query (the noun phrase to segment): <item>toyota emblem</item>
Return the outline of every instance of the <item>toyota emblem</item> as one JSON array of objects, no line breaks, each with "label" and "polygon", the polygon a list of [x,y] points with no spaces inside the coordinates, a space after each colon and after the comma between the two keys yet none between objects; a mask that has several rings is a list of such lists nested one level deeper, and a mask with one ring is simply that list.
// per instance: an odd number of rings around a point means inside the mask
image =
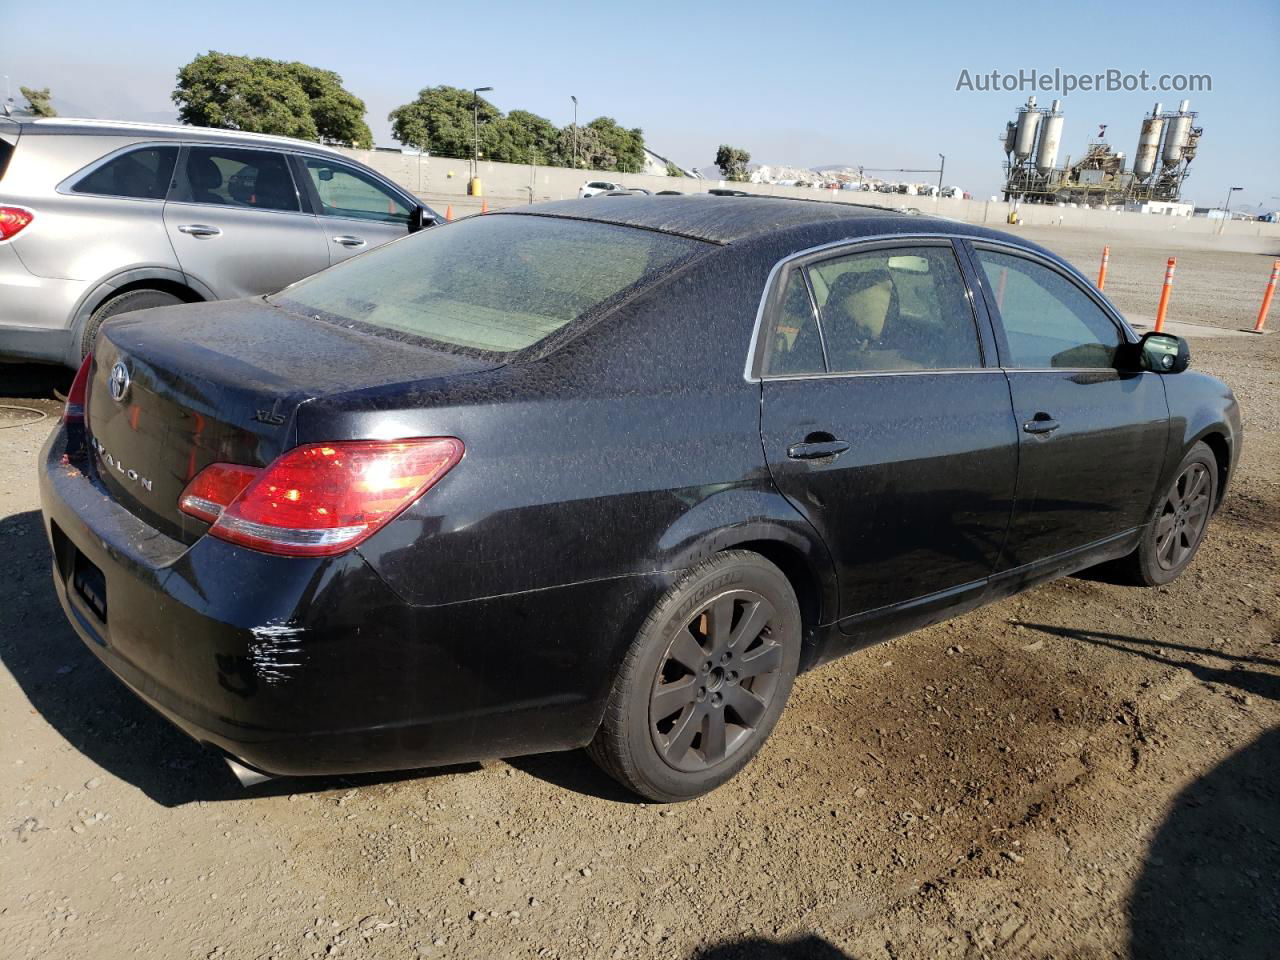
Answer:
[{"label": "toyota emblem", "polygon": [[127,365],[122,361],[117,361],[111,369],[108,383],[110,394],[113,400],[120,402],[124,401],[130,386],[131,380]]}]

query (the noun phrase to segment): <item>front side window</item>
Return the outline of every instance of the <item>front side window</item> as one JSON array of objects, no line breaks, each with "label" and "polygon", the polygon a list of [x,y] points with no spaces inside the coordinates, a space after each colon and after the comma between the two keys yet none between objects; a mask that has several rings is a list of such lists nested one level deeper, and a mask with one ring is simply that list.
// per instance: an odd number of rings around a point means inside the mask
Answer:
[{"label": "front side window", "polygon": [[531,347],[576,320],[599,314],[644,283],[709,247],[705,242],[656,232],[593,222],[531,215],[495,215],[471,218],[409,236],[299,282],[270,298],[284,309],[394,337],[416,338],[484,353],[509,353]]},{"label": "front side window", "polygon": [[284,154],[272,152],[219,147],[190,147],[185,162],[185,193],[179,198],[186,202],[281,211],[296,211],[300,209],[297,191]]},{"label": "front side window", "polygon": [[875,250],[843,256],[812,265],[809,274],[819,312],[830,372],[976,368],[982,365],[975,322],[960,269],[950,246],[917,246]]},{"label": "front side window", "polygon": [[162,146],[141,148],[123,153],[109,160],[76,182],[71,191],[77,193],[138,199],[163,200],[167,195],[178,153],[177,146]]},{"label": "front side window", "polygon": [[995,301],[1010,352],[1009,366],[1026,369],[1067,368],[1113,368],[1116,352],[1122,341],[1119,329],[1094,301],[1071,280],[1054,270],[1022,257],[979,248],[976,253]]},{"label": "front side window", "polygon": [[320,201],[322,214],[327,216],[407,224],[410,218],[410,208],[398,195],[369,175],[341,164],[318,158],[306,157],[303,162]]}]

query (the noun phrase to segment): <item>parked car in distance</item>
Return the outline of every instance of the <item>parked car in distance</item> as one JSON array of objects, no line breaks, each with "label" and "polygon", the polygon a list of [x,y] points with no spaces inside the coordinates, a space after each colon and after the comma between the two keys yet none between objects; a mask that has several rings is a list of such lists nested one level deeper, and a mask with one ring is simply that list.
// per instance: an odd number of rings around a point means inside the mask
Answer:
[{"label": "parked car in distance", "polygon": [[272,293],[298,279],[439,220],[435,213],[372,169],[319,144],[285,138],[195,127],[56,118],[25,120],[0,118],[0,359],[24,359],[78,365],[106,318],[158,306]]},{"label": "parked car in distance", "polygon": [[661,802],[693,798],[734,777],[771,733],[798,671],[1106,560],[1143,585],[1167,584],[1190,564],[1228,485],[1242,442],[1233,393],[1216,378],[1188,370],[1187,344],[1164,333],[1138,337],[1090,282],[1053,253],[995,230],[863,206],[772,198],[691,196],[590,204],[576,200],[507,210],[434,228],[263,297],[158,311],[109,323],[73,383],[63,423],[45,445],[39,483],[57,596],[86,645],[147,702],[250,778],[397,769],[582,747],[632,791]]},{"label": "parked car in distance", "polygon": [[586,182],[579,188],[578,195],[579,198],[588,198],[625,189],[622,185],[608,181],[595,180]]}]

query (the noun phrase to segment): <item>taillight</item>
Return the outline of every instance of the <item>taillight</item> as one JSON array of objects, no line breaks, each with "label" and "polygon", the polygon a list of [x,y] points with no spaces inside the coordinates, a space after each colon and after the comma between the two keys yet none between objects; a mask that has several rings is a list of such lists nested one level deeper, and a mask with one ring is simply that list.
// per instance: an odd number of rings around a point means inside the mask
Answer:
[{"label": "taillight", "polygon": [[62,418],[62,423],[83,423],[85,416],[85,406],[87,391],[87,386],[93,357],[91,352],[83,360],[69,388]]},{"label": "taillight", "polygon": [[31,211],[20,207],[0,206],[0,241],[11,239],[33,221],[34,215]]},{"label": "taillight", "polygon": [[185,488],[179,500],[179,506],[182,512],[212,524],[225,508],[230,505],[261,472],[261,468],[236,464],[214,463],[202,470]]},{"label": "taillight", "polygon": [[198,517],[202,508],[210,515],[220,507],[209,533],[227,541],[269,553],[296,556],[323,556],[339,554],[363,541],[413,503],[461,459],[465,447],[456,438],[423,438],[393,441],[360,441],[311,444],[291,449],[235,490],[244,475],[232,475],[232,465],[216,464],[201,472],[182,494],[182,510]]}]

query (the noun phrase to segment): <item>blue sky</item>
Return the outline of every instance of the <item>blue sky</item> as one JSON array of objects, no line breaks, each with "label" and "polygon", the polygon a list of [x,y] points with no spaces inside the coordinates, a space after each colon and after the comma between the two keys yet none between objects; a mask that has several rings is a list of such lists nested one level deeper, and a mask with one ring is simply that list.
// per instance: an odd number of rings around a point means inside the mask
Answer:
[{"label": "blue sky", "polygon": [[[956,92],[959,73],[1042,71],[1210,74],[1213,91],[1188,94],[1205,132],[1185,193],[1201,205],[1219,205],[1228,186],[1244,186],[1232,206],[1280,208],[1280,57],[1280,3],[1209,4],[1174,1],[1157,8],[1129,3],[1011,4],[885,4],[738,2],[714,11],[709,4],[430,2],[270,2],[62,2],[53,17],[38,4],[0,0],[0,70],[14,85],[48,86],[69,112],[133,118],[170,115],[174,73],[184,62],[209,49],[309,62],[338,72],[369,107],[368,120],[379,143],[391,143],[386,113],[428,85],[495,86],[490,98],[500,109],[528,108],[564,125],[572,118],[571,93],[579,96],[582,122],[602,113],[644,130],[649,146],[685,165],[708,165],[721,141],[744,146],[756,161],[802,165],[846,163],[877,167],[934,167],[939,153],[947,154],[947,179],[982,197],[999,187],[1002,151],[996,140],[1027,92]],[[1109,141],[1132,157],[1142,116],[1157,98],[1173,108],[1179,93],[1076,92],[1064,97],[1064,154],[1079,155],[1099,123],[1109,123]]]}]

